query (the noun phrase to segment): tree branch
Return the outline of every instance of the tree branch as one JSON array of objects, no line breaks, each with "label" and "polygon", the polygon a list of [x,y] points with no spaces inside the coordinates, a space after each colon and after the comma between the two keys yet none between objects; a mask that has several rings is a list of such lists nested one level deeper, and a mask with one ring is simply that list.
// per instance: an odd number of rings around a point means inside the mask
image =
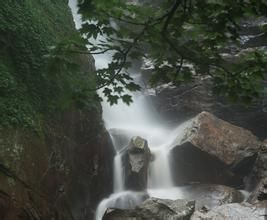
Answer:
[{"label": "tree branch", "polygon": [[93,90],[98,90],[105,87],[106,86],[107,86],[113,82],[113,81],[121,72],[122,71],[127,60],[128,55],[131,50],[139,40],[144,34],[146,29],[147,29],[147,26],[145,26],[141,32],[137,35],[131,44],[123,53],[123,58],[119,68],[118,69],[111,77],[107,82],[99,86],[95,89]]},{"label": "tree branch", "polygon": [[174,77],[173,81],[175,81],[177,77],[180,72],[183,65],[184,58],[182,57],[181,57],[179,66],[177,68],[176,73]]},{"label": "tree branch", "polygon": [[[180,56],[194,63],[200,63],[200,61],[195,59],[193,55],[193,52],[189,50],[191,49],[185,49],[189,52],[191,52],[190,56],[186,55],[186,53],[182,53],[177,47],[168,36],[167,34],[168,32],[168,26],[172,19],[176,11],[180,5],[182,1],[176,0],[175,5],[174,3],[173,7],[169,13],[167,18],[163,26],[161,33],[163,37],[163,38],[176,53]],[[221,64],[210,62],[210,60],[209,59],[203,60],[205,59],[201,59],[201,64],[204,64],[208,66],[212,66],[218,69],[220,69],[227,73],[227,74],[231,74],[230,73],[224,65],[219,65]],[[182,68],[182,67],[183,66],[179,67]],[[184,52],[184,49],[183,50]]]}]

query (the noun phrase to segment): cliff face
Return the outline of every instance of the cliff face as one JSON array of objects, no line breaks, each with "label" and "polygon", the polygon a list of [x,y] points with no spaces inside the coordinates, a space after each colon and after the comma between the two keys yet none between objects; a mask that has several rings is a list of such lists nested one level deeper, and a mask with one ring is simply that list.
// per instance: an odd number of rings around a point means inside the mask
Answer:
[{"label": "cliff face", "polygon": [[47,60],[48,48],[77,35],[66,0],[27,0],[14,2],[7,0],[0,5],[0,148],[0,219],[10,220],[25,219],[92,219],[96,205],[102,198],[112,191],[112,166],[114,151],[108,134],[104,129],[101,117],[101,108],[99,103],[95,98],[95,92],[87,92],[94,87],[94,80],[93,76],[94,64],[91,57],[68,55],[68,59],[76,61],[75,69],[63,64],[57,56],[54,66],[59,67],[50,69]]}]

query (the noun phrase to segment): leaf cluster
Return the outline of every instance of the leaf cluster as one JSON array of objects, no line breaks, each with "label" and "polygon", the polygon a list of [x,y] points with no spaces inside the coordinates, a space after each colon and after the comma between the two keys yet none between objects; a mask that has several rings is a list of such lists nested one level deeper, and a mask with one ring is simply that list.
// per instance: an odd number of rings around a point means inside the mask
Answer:
[{"label": "leaf cluster", "polygon": [[[267,2],[263,0],[200,0],[161,0],[150,4],[146,1],[134,4],[130,1],[120,0],[85,0],[80,2],[79,6],[84,22],[80,31],[86,39],[89,46],[89,51],[100,53],[112,52],[113,60],[109,67],[98,71],[97,78],[98,88],[104,88],[104,93],[112,104],[117,102],[119,98],[123,98],[120,94],[129,84],[124,81],[131,81],[131,85],[135,84],[126,72],[130,65],[132,60],[145,58],[151,61],[153,65],[153,74],[150,81],[154,85],[160,83],[171,82],[175,84],[188,81],[199,75],[209,75],[214,81],[214,91],[221,95],[227,96],[231,100],[248,103],[262,95],[262,85],[266,72],[267,63],[266,56],[266,51],[259,48],[253,48],[253,52],[244,49],[244,43],[241,35],[246,23],[250,23],[256,19],[264,18],[267,13]],[[229,54],[233,56],[242,53],[237,62],[233,62],[232,59],[225,59],[224,50],[230,50]],[[131,91],[140,89],[135,85]],[[262,30],[263,35],[266,31],[263,25]],[[100,40],[92,42],[92,37]],[[240,53],[232,53],[231,48]]]}]

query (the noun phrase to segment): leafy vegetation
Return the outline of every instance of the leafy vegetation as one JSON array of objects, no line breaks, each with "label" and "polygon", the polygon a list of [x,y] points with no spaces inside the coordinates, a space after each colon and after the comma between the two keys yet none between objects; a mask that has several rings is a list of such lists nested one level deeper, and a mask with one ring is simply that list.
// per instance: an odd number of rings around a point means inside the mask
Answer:
[{"label": "leafy vegetation", "polygon": [[74,39],[78,37],[76,33],[70,11],[66,0],[32,0],[16,1],[6,0],[1,3],[0,8],[0,113],[0,126],[13,126],[37,128],[42,121],[53,114],[63,111],[71,106],[79,108],[85,108],[98,107],[93,90],[95,87],[95,81],[91,73],[78,66],[89,65],[87,60],[79,54],[69,54],[63,57],[57,54],[57,51],[53,50],[53,45],[61,45],[70,38]]},{"label": "leafy vegetation", "polygon": [[[104,92],[111,104],[116,103],[120,98],[127,103],[132,102],[126,91],[135,91],[141,88],[133,82],[127,71],[131,64],[131,60],[145,58],[153,62],[154,70],[150,81],[153,85],[164,82],[170,82],[177,84],[190,80],[197,75],[207,75],[212,78],[215,92],[221,95],[227,96],[230,100],[248,103],[262,95],[262,83],[266,72],[267,62],[266,52],[259,48],[251,50],[241,50],[244,44],[240,34],[244,21],[253,21],[267,15],[267,2],[263,0],[200,0],[172,0],[150,1],[137,1],[115,0],[83,0],[79,5],[84,21],[81,32],[90,47],[90,53],[95,54],[110,52],[114,58],[107,68],[98,70],[97,75],[98,88],[104,88]],[[226,59],[223,55],[226,49],[231,50],[231,48],[238,52],[238,60]],[[99,44],[92,43],[91,38],[102,39],[104,35],[105,40],[98,40]],[[261,27],[263,32],[267,32],[266,25]]]}]

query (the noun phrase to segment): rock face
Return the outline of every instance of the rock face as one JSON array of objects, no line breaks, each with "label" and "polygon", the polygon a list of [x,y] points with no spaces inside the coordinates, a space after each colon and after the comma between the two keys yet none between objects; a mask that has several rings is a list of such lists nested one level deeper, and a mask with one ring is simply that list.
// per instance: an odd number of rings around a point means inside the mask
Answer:
[{"label": "rock face", "polygon": [[[53,219],[62,220],[71,220],[75,219],[84,220],[93,219],[94,211],[98,202],[112,192],[112,170],[114,151],[109,135],[104,128],[101,116],[101,107],[98,101],[89,100],[86,104],[79,98],[84,95],[84,87],[80,87],[80,82],[87,83],[93,76],[94,65],[92,57],[81,55],[69,58],[78,63],[79,70],[63,69],[63,76],[56,70],[46,71],[48,60],[43,57],[49,53],[48,48],[77,35],[67,0],[58,1],[46,0],[29,0],[17,2],[4,1],[0,6],[1,28],[0,44],[1,50],[0,69],[1,83],[7,81],[1,68],[4,66],[16,86],[9,91],[6,98],[2,98],[2,87],[1,85],[0,130],[0,220],[40,220],[49,220]],[[14,116],[15,126],[8,126],[2,119],[9,115]],[[72,75],[77,80],[74,84],[66,75]],[[74,93],[68,86],[78,83]],[[62,83],[57,87],[57,77]],[[59,63],[55,62],[57,67],[61,68]],[[6,109],[6,114],[3,114],[2,109]],[[11,108],[8,103],[16,105]],[[67,80],[71,84],[64,84]],[[69,90],[69,94],[63,92]],[[36,113],[38,118],[33,117]],[[59,93],[63,93],[63,98]]]},{"label": "rock face", "polygon": [[150,157],[151,157],[149,148],[146,140],[138,136],[132,138],[129,144],[123,153],[122,159],[123,163],[124,170],[125,176],[125,185],[126,189],[132,189],[130,190],[140,191],[145,190],[147,186],[148,170],[148,166],[150,161]]},{"label": "rock face", "polygon": [[217,207],[208,212],[205,212],[197,211],[192,215],[191,220],[230,220],[234,219],[255,220],[264,220],[266,215],[266,204],[262,203],[256,206],[246,203],[242,204],[234,203],[232,204],[227,204],[220,206]]},{"label": "rock face", "polygon": [[261,147],[261,142],[249,131],[231,124],[222,120],[207,112],[202,112],[193,119],[187,129],[181,143],[172,150],[173,159],[172,160],[173,166],[178,169],[176,172],[176,179],[178,180],[178,184],[183,184],[189,182],[198,182],[215,183],[232,184],[236,185],[241,184],[241,178],[249,174],[254,164],[257,157],[257,154]]},{"label": "rock face", "polygon": [[[108,134],[99,124],[99,120],[96,116],[96,112],[78,111],[74,110],[63,114],[61,120],[55,120],[51,119],[51,124],[47,125],[50,129],[42,139],[30,131],[20,130],[13,131],[7,130],[5,131],[1,130],[0,143],[0,219],[15,220],[21,219],[52,219],[57,215],[59,220],[80,219],[92,219],[97,203],[104,197],[112,192],[112,168],[114,152],[112,144]],[[30,216],[37,216],[33,218]]]},{"label": "rock face", "polygon": [[153,219],[157,220],[164,219],[187,220],[189,220],[191,215],[194,211],[194,207],[195,205],[194,201],[178,200],[173,200],[150,198],[135,209],[131,210],[127,210],[111,209],[107,211],[102,220],[130,220],[134,219],[138,220]]}]

